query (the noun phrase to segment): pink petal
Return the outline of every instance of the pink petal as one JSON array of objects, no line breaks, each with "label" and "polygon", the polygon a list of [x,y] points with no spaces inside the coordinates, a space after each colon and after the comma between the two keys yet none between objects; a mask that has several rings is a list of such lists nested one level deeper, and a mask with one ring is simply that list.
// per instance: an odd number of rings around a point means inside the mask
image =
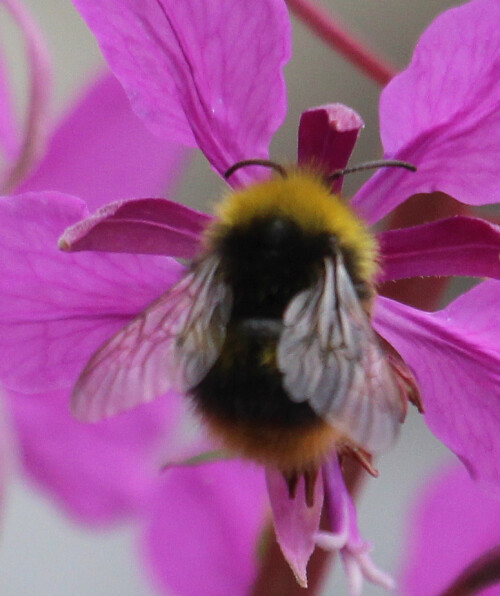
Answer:
[{"label": "pink petal", "polygon": [[66,230],[60,239],[59,245],[63,250],[74,251],[88,250],[93,251],[124,252],[146,254],[161,254],[181,258],[192,259],[200,250],[200,239],[202,231],[213,218],[207,215],[166,199],[133,199],[108,204],[90,217],[77,223]]},{"label": "pink petal", "polygon": [[[439,469],[423,486],[413,506],[407,525],[406,540],[408,545],[402,550],[404,560],[401,583],[402,593],[406,595],[433,596],[442,592],[450,585],[467,566],[487,551],[500,543],[500,501],[485,492],[472,481],[463,468],[449,467]],[[481,595],[496,596],[500,595],[500,585],[479,591]]]},{"label": "pink petal", "polygon": [[[466,108],[481,112],[499,98],[500,87],[497,80],[487,81],[496,72],[500,46],[500,41],[496,35],[500,16],[500,8],[496,0],[475,0],[457,8],[452,8],[439,15],[422,35],[416,46],[410,65],[390,82],[384,90],[381,99],[381,134],[384,148],[387,153],[394,154],[415,140],[417,136],[447,122],[460,113]],[[487,89],[495,93],[490,97],[484,97]],[[473,105],[479,100],[483,101],[482,105]]]},{"label": "pink petal", "polygon": [[132,412],[95,424],[82,424],[74,419],[69,410],[69,391],[57,391],[52,393],[29,395],[9,392],[8,399],[11,408],[23,465],[28,476],[49,496],[65,509],[67,513],[86,523],[103,524],[140,512],[149,502],[150,494],[157,480],[159,465],[156,453],[160,440],[174,422],[176,405],[171,396],[139,408]]},{"label": "pink petal", "polygon": [[124,326],[148,304],[165,292],[179,276],[184,267],[169,258],[135,255],[89,254],[68,254],[57,249],[57,240],[64,229],[88,214],[83,203],[77,199],[56,193],[29,194],[3,198],[0,202],[0,222],[4,232],[0,240],[0,261],[3,265],[0,286],[0,374],[9,388],[25,392],[43,392],[73,385],[79,373],[93,352],[114,333]]},{"label": "pink petal", "polygon": [[317,479],[315,488],[314,503],[312,507],[308,507],[305,501],[304,479],[302,477],[298,484],[295,498],[290,498],[287,485],[282,473],[270,468],[266,468],[266,477],[269,497],[273,513],[273,517],[276,536],[284,556],[288,562],[299,584],[303,587],[307,587],[307,574],[306,569],[308,561],[315,547],[315,540],[319,526],[323,504],[323,483],[321,475]]},{"label": "pink petal", "polygon": [[500,348],[498,340],[500,333],[500,282],[488,280],[452,302],[447,308],[435,313],[426,313],[380,297],[376,304],[374,323],[377,331],[393,345],[413,371],[421,390],[426,421],[432,432],[460,458],[474,478],[487,484],[499,492],[500,476]]},{"label": "pink petal", "polygon": [[337,455],[335,454],[330,461],[323,465],[324,490],[327,496],[326,505],[328,508],[330,529],[335,534],[346,534],[345,540],[343,545],[344,547],[349,538],[353,544],[359,543],[361,540],[357,526],[357,517],[354,505],[345,485]]},{"label": "pink petal", "polygon": [[[298,154],[298,163],[302,165],[310,164],[321,169],[326,174],[331,174],[335,171],[344,168],[347,164],[359,134],[364,125],[363,121],[355,111],[341,104],[331,104],[308,110],[302,114],[299,129]],[[333,192],[340,192],[342,185],[342,179],[337,179],[333,185]]]},{"label": "pink petal", "polygon": [[500,278],[500,227],[483,220],[467,217],[454,217],[418,226],[385,232],[379,235],[379,239],[383,256],[383,272],[379,280],[380,282],[397,279],[419,276],[470,276]]},{"label": "pink petal", "polygon": [[394,582],[391,577],[377,568],[369,554],[371,547],[361,536],[358,526],[356,508],[347,490],[336,454],[330,461],[324,464],[323,471],[325,499],[331,531],[320,531],[316,536],[316,544],[325,550],[340,551],[344,568],[348,579],[350,595],[355,596],[361,594],[363,579],[390,590],[394,589]]},{"label": "pink petal", "polygon": [[356,197],[354,204],[370,222],[376,221],[413,194],[441,191],[466,204],[479,205],[499,202],[500,188],[498,181],[500,174],[500,78],[497,73],[500,56],[500,6],[496,0],[476,0],[448,11],[436,19],[420,39],[409,67],[392,81],[383,92],[380,109],[381,133],[386,156],[407,160],[419,168],[416,174],[405,173],[392,169],[377,173]]},{"label": "pink petal", "polygon": [[252,466],[238,462],[219,462],[195,467],[179,468],[165,472],[158,489],[151,517],[147,526],[144,544],[144,555],[154,581],[158,586],[159,591],[186,596],[218,596],[222,595],[241,596],[248,594],[257,572],[257,552],[259,535],[263,527],[265,501],[265,490],[262,471]]},{"label": "pink petal", "polygon": [[176,145],[160,140],[146,130],[141,122],[132,111],[123,90],[114,77],[106,74],[101,76],[88,90],[68,114],[50,141],[48,153],[36,172],[21,186],[18,192],[46,190],[56,190],[81,197],[86,200],[91,210],[95,210],[109,201],[136,196],[160,195],[167,186],[175,183],[182,170],[181,164],[186,150]]},{"label": "pink petal", "polygon": [[249,158],[266,157],[270,139],[283,120],[286,112],[285,91],[282,69],[290,54],[290,24],[285,4],[279,0],[211,0],[209,7],[204,0],[141,0],[75,0],[75,4],[95,35],[110,66],[124,86],[135,109],[154,133],[164,138],[198,146],[205,154],[215,169],[221,174],[237,161]]}]

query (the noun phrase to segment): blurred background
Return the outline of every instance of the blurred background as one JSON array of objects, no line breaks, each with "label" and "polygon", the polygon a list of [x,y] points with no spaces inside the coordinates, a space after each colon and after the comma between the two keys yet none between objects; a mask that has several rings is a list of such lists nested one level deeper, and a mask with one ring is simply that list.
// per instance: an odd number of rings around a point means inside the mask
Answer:
[{"label": "blurred background", "polygon": [[[18,477],[10,487],[1,535],[0,558],[0,595],[8,596],[151,596],[155,593],[142,573],[137,559],[133,528],[128,526],[103,532],[86,531],[63,516],[59,510]],[[353,156],[353,162],[378,158],[381,153],[378,131],[378,101],[380,88],[320,41],[294,17],[294,55],[285,72],[288,85],[289,112],[286,122],[273,141],[271,157],[280,162],[293,161],[295,157],[297,125],[301,112],[310,107],[329,102],[343,102],[361,113],[366,125]],[[427,430],[418,414],[412,411],[396,447],[377,461],[381,478],[367,480],[358,508],[363,536],[374,545],[373,558],[381,568],[397,576],[400,557],[404,542],[404,520],[405,514],[418,486],[440,460],[451,457]],[[402,68],[408,63],[417,38],[438,13],[458,3],[446,0],[325,0],[321,4],[362,39],[398,68]],[[34,15],[46,37],[54,63],[56,95],[54,117],[63,112],[85,82],[100,70],[102,63],[96,43],[69,0],[25,0],[24,4]],[[196,155],[175,197],[179,201],[204,207],[219,195],[222,186],[201,155]],[[16,30],[6,12],[0,10],[0,29],[2,46],[8,50],[17,91],[20,99],[25,88],[24,59]],[[332,574],[324,590],[325,594],[348,594],[342,572]],[[346,191],[351,193],[362,184],[363,177],[353,177],[347,182]],[[366,585],[363,593],[367,596],[383,594],[381,589]],[[19,108],[22,113],[23,106],[21,98]]]}]

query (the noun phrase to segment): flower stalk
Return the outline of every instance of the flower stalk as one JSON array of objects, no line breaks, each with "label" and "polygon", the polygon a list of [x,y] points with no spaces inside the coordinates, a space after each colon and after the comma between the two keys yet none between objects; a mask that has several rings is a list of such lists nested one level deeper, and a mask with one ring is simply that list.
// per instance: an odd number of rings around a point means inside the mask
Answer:
[{"label": "flower stalk", "polygon": [[46,144],[52,86],[51,81],[52,77],[51,64],[45,41],[32,17],[24,7],[14,0],[2,0],[1,3],[14,19],[23,35],[29,72],[30,90],[21,148],[14,164],[4,175],[4,179],[1,181],[2,193],[6,194],[14,189],[31,171],[43,154]]},{"label": "flower stalk", "polygon": [[298,18],[332,48],[337,51],[366,75],[380,85],[385,86],[397,72],[395,68],[368,48],[359,40],[347,32],[346,28],[324,11],[307,0],[286,0],[288,6],[292,12]]}]

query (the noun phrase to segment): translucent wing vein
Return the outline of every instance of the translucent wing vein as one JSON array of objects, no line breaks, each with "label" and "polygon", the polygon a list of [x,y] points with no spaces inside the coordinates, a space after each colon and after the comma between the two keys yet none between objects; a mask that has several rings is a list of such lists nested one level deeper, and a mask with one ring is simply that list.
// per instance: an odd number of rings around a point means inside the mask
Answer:
[{"label": "translucent wing vein", "polygon": [[90,360],[81,375],[75,387],[72,405],[74,413],[78,418],[91,421],[103,418],[152,400],[172,388],[185,391],[199,383],[217,358],[225,337],[226,324],[230,314],[232,299],[230,290],[223,281],[217,256],[211,255],[196,264],[187,275],[98,350]]},{"label": "translucent wing vein", "polygon": [[324,271],[314,286],[299,293],[289,304],[284,315],[284,329],[278,345],[278,365],[283,374],[283,383],[291,399],[296,402],[308,401],[315,413],[330,423],[349,439],[370,451],[382,450],[393,441],[398,429],[403,407],[398,388],[383,354],[369,320],[361,305],[341,256],[338,252],[334,258],[324,259]]}]

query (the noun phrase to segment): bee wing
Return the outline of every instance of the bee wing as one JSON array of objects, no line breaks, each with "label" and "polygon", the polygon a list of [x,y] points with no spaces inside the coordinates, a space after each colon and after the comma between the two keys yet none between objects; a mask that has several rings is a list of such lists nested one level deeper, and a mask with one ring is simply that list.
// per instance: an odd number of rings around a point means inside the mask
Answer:
[{"label": "bee wing", "polygon": [[95,421],[152,400],[172,387],[184,391],[193,387],[199,383],[218,357],[225,337],[226,325],[230,315],[232,296],[220,273],[220,261],[213,254],[198,262],[193,270],[100,348],[91,358],[78,380],[73,393],[72,407],[76,417],[90,421]]},{"label": "bee wing", "polygon": [[403,405],[398,388],[383,354],[369,320],[361,305],[341,256],[337,254],[334,259],[324,259],[325,272],[313,287],[301,292],[291,300],[284,314],[284,327],[277,349],[278,366],[282,373],[284,386],[293,401],[298,402],[308,401],[315,413],[330,423],[348,438],[369,451],[379,451],[388,446],[394,439],[403,416]]}]

